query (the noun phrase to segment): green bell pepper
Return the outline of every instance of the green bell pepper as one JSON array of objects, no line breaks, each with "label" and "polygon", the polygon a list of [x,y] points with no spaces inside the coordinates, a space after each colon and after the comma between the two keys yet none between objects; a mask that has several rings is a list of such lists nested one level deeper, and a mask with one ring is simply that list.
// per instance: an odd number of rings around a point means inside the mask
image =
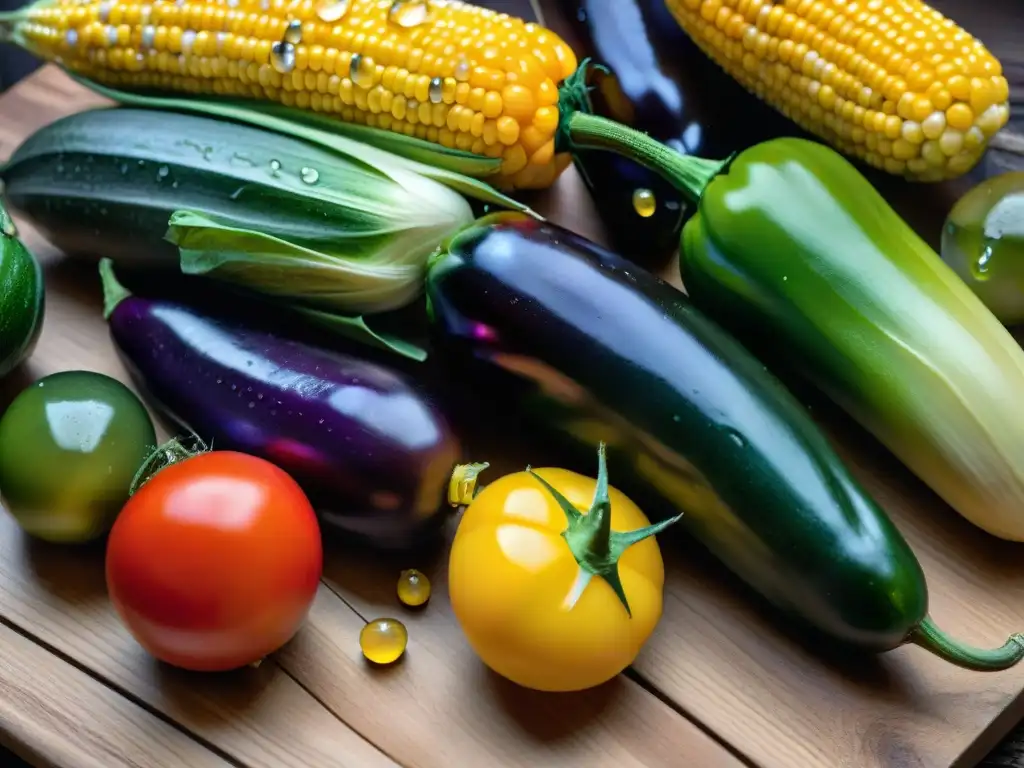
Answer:
[{"label": "green bell pepper", "polygon": [[761,354],[803,374],[850,414],[965,518],[997,537],[1024,541],[1024,421],[1016,417],[1024,397],[1024,352],[1000,322],[937,254],[906,224],[849,161],[823,144],[796,138],[779,138],[755,145],[722,162],[683,156],[642,135],[599,117],[577,113],[566,126],[574,142],[627,154],[661,172],[699,206],[684,228],[681,259],[682,278],[693,303]]}]

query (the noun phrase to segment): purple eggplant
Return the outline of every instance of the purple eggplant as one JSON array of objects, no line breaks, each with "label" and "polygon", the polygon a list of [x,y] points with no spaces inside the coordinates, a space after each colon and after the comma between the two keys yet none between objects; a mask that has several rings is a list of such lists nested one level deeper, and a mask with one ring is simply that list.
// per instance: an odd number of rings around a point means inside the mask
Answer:
[{"label": "purple eggplant", "polygon": [[100,262],[106,300],[105,313],[116,349],[141,393],[163,417],[219,449],[239,451],[269,460],[293,476],[316,507],[324,528],[382,549],[405,549],[427,543],[440,529],[448,508],[445,501],[450,472],[460,459],[461,444],[431,399],[401,374],[376,363],[306,344],[256,325],[184,303],[133,296],[116,281],[110,260]]}]

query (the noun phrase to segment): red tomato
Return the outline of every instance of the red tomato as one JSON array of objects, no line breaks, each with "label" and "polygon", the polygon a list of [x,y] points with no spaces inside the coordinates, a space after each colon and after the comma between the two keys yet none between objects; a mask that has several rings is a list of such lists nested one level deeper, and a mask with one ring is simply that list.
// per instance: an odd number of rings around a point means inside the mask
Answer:
[{"label": "red tomato", "polygon": [[322,573],[322,546],[318,521],[305,494],[287,473],[262,459],[235,452],[217,451],[198,455],[159,471],[132,496],[114,523],[107,546],[106,575],[109,594],[120,617],[137,641],[153,656],[174,666],[197,671],[222,671],[250,664],[281,648],[296,633],[308,614]]}]

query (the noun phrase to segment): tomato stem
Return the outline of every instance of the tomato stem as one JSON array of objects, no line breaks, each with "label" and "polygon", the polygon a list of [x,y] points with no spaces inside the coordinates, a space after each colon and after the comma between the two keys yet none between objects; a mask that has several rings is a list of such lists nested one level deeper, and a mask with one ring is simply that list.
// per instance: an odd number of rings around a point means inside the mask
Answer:
[{"label": "tomato stem", "polygon": [[631,546],[662,531],[680,519],[682,514],[656,524],[628,532],[614,531],[611,527],[612,512],[609,491],[605,444],[601,442],[598,448],[599,469],[593,501],[589,510],[585,515],[561,493],[543,478],[528,468],[529,474],[539,481],[554,498],[566,516],[567,528],[562,534],[580,568],[580,574],[567,606],[570,610],[584,593],[593,576],[599,576],[609,584],[631,618],[631,611],[618,571],[618,562],[624,552]]},{"label": "tomato stem", "polygon": [[134,477],[129,490],[129,496],[133,496],[140,488],[154,476],[167,467],[211,450],[200,437],[192,434],[191,439],[194,444],[193,448],[187,447],[176,437],[157,447],[146,459],[142,464]]}]

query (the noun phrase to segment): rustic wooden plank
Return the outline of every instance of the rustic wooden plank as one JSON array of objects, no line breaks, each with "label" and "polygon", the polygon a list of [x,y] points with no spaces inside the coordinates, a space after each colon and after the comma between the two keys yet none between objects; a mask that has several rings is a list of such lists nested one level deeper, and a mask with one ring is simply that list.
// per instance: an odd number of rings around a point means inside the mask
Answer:
[{"label": "rustic wooden plank", "polygon": [[[73,765],[80,768],[181,768],[228,768],[231,764],[186,734],[160,719],[8,627],[0,624],[2,671],[0,675],[0,722],[3,726],[0,742],[36,765],[55,766]],[[108,738],[113,732],[124,736],[115,743]]]},{"label": "rustic wooden plank", "polygon": [[[401,567],[410,567],[408,560],[361,556],[357,551],[327,561],[324,581],[360,614],[339,610],[336,601],[318,599],[313,631],[306,632],[281,655],[280,663],[301,679],[335,713],[409,768],[447,768],[454,765],[488,765],[497,759],[504,768],[616,765],[655,768],[682,764],[711,768],[740,768],[741,763],[690,722],[623,675],[595,689],[578,693],[553,695],[526,690],[489,671],[473,654],[457,625],[447,599],[446,552],[436,553],[429,563],[416,562],[432,578],[432,597],[425,609],[414,611],[400,607],[394,590]],[[407,626],[410,638],[406,656],[391,668],[372,670],[377,683],[365,693],[353,694],[366,672],[355,640],[363,622],[384,616],[399,618]]]}]

